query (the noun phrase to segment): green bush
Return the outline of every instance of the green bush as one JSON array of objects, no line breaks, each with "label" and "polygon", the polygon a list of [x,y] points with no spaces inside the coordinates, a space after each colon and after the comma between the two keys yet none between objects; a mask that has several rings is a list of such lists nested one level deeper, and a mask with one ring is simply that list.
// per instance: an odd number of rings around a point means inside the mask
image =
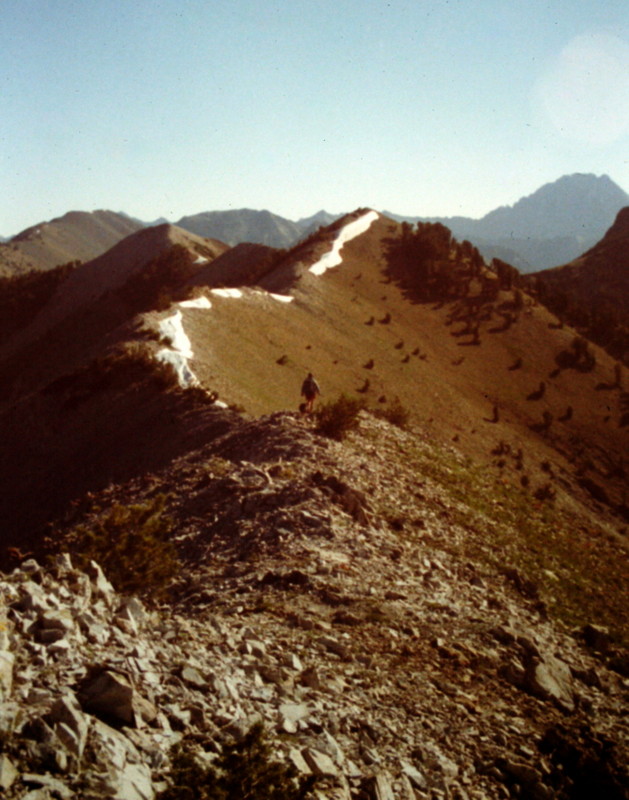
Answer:
[{"label": "green bush", "polygon": [[179,572],[179,564],[174,546],[168,539],[173,527],[173,522],[164,512],[166,497],[160,494],[142,504],[129,505],[115,504],[102,516],[90,522],[77,526],[68,537],[78,567],[85,567],[92,559],[101,566],[116,590],[123,592],[134,592],[159,596],[163,595],[168,583]]},{"label": "green bush", "polygon": [[201,764],[192,752],[179,744],[173,752],[171,774],[172,786],[159,795],[160,800],[305,800],[314,781],[314,778],[299,778],[295,769],[272,759],[271,749],[265,738],[263,726],[256,723],[240,741],[224,747],[221,756],[208,766]]},{"label": "green bush", "polygon": [[358,414],[365,406],[364,401],[341,394],[337,400],[322,404],[315,414],[317,424],[316,431],[321,434],[340,441],[345,438],[347,433],[358,426]]},{"label": "green bush", "polygon": [[410,413],[406,407],[401,402],[397,395],[386,408],[376,408],[373,413],[376,417],[384,419],[402,429],[407,427],[410,417]]}]

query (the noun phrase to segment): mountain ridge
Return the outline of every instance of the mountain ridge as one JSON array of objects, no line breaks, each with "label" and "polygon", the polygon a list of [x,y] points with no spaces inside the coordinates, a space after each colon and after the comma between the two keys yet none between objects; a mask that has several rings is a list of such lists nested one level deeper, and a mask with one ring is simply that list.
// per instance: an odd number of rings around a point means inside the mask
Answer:
[{"label": "mountain ridge", "polygon": [[[165,252],[169,253],[173,235],[184,241],[191,235],[170,226],[136,232],[131,243],[117,245],[111,253],[73,272],[34,322],[3,348],[3,381],[25,397],[81,364],[89,349],[93,359],[114,346],[140,348],[147,358],[164,347],[163,321],[168,308],[188,341],[190,367],[201,388],[257,415],[292,406],[301,374],[313,370],[321,379],[327,395],[361,393],[376,408],[397,400],[430,418],[434,392],[440,410],[434,421],[442,437],[452,430],[452,419],[457,419],[456,429],[476,431],[462,440],[469,456],[482,454],[485,440],[474,421],[496,416],[495,424],[530,440],[532,430],[536,448],[570,447],[571,429],[578,429],[584,443],[592,436],[592,456],[602,447],[614,463],[624,430],[607,429],[601,420],[608,415],[608,397],[594,391],[594,386],[610,381],[615,369],[613,359],[587,345],[576,350],[576,332],[553,327],[557,319],[514,285],[510,273],[486,270],[478,252],[453,240],[445,227],[428,223],[409,238],[403,227],[379,214],[363,233],[342,245],[341,263],[319,275],[312,271],[348,227],[368,214],[363,210],[351,214],[287,252],[264,250],[248,283],[226,291],[222,286],[229,271],[238,273],[241,253],[222,244],[211,259],[187,257],[178,290],[163,305],[158,291],[153,296],[158,306],[138,304],[143,286],[135,281],[132,295],[125,286],[149,256],[136,259],[135,241],[166,236]],[[427,284],[413,253],[431,254]],[[610,507],[623,505],[619,487],[611,484],[607,491]],[[250,268],[250,248],[241,251],[246,274]],[[192,239],[192,249],[207,248],[207,240]],[[102,271],[100,288],[87,274]],[[130,248],[129,268],[118,253]],[[526,397],[540,386],[538,402]],[[429,395],[422,391],[423,379],[433,387]],[[619,411],[613,407],[613,426],[619,425]],[[47,349],[40,344],[44,332],[51,343]],[[228,258],[229,267],[217,275],[216,270]],[[605,470],[592,466],[597,482]],[[564,423],[558,422],[568,407],[572,410]],[[178,302],[193,295],[190,307]],[[83,336],[77,336],[77,325],[85,326]],[[178,347],[170,331],[171,350]],[[567,462],[561,469],[574,470]]]},{"label": "mountain ridge", "polygon": [[576,326],[587,336],[600,344],[627,365],[629,360],[629,206],[620,210],[614,222],[600,241],[573,261],[563,265],[524,276],[524,284],[535,290],[540,298],[565,322]]},{"label": "mountain ridge", "polygon": [[[143,295],[157,301],[162,288],[155,284],[156,279],[167,284],[171,272],[179,284],[213,258],[228,249],[226,245],[215,240],[203,239],[168,223],[157,227],[141,228],[115,245],[104,254],[75,268],[59,286],[34,318],[5,342],[0,342],[0,361],[25,363],[21,378],[30,373],[30,357],[19,353],[33,353],[34,360],[39,347],[38,341],[56,331],[62,331],[57,347],[64,350],[65,363],[72,364],[75,352],[80,358],[114,322],[121,324],[140,309]],[[40,366],[39,380],[50,372],[50,366],[45,360]],[[73,327],[84,328],[78,335]]]},{"label": "mountain ridge", "polygon": [[606,175],[598,176],[591,174],[576,173],[563,176],[553,182],[545,184],[530,195],[521,198],[512,205],[501,206],[478,219],[463,217],[395,217],[401,220],[438,222],[449,227],[457,238],[471,240],[488,259],[498,257],[508,261],[524,272],[538,271],[542,268],[552,267],[571,261],[596,243],[610,226],[619,210],[629,204],[629,195]]},{"label": "mountain ridge", "polygon": [[[430,221],[447,225],[459,240],[469,239],[478,247],[487,260],[497,257],[512,264],[526,273],[563,264],[573,260],[595,244],[611,225],[620,208],[629,204],[629,196],[606,175],[576,173],[563,176],[510,205],[501,206],[478,219],[460,216],[446,217],[405,216],[386,211],[382,213],[398,221]],[[232,246],[244,242],[286,249],[292,247],[302,239],[337,220],[343,214],[330,214],[322,210],[310,216],[294,221],[265,210],[244,209],[237,210],[207,211],[185,216],[174,224],[202,236],[218,239]],[[0,246],[0,269],[6,274],[18,274],[37,266],[32,257],[33,244],[21,246],[19,239],[26,233],[32,237],[35,230],[51,223],[42,223],[27,229]],[[62,254],[49,253],[44,259],[46,268],[73,260],[86,260],[82,251],[65,249]],[[137,228],[166,223],[163,218],[147,223],[128,216],[123,212],[91,212],[95,214],[110,214]],[[105,247],[98,252],[90,252],[89,258],[101,254]]]},{"label": "mountain ridge", "polygon": [[67,262],[89,260],[99,255],[124,238],[142,227],[139,223],[110,211],[99,210],[92,212],[71,211],[53,220],[32,226],[20,232],[0,247],[0,267],[6,273],[12,271],[6,267],[17,263],[20,267],[13,272],[23,272],[34,269],[50,269]]},{"label": "mountain ridge", "polygon": [[[34,785],[100,799],[166,800],[190,779],[178,753],[197,758],[190,795],[204,790],[234,744],[246,748],[254,723],[262,721],[273,759],[316,783],[314,800],[418,800],[422,798],[575,800],[575,785],[595,797],[625,800],[629,746],[626,711],[629,664],[626,453],[629,445],[622,366],[547,310],[507,263],[486,264],[478,250],[439,224],[403,225],[370,209],[358,209],[286,250],[251,244],[229,248],[168,225],[136,232],[96,259],[71,270],[39,309],[46,335],[33,335],[36,319],[9,339],[11,358],[0,357],[0,524],[1,530],[0,683],[3,782],[10,800]],[[298,411],[300,383],[311,370],[324,392],[313,415]],[[236,783],[246,781],[257,759],[248,758],[241,769],[220,771]],[[325,428],[326,417],[346,427]]]},{"label": "mountain ridge", "polygon": [[224,241],[231,246],[246,241],[280,248],[291,246],[303,231],[298,224],[265,210],[258,211],[245,208],[239,210],[203,212],[193,215],[183,217],[175,224],[200,236],[210,236]]}]

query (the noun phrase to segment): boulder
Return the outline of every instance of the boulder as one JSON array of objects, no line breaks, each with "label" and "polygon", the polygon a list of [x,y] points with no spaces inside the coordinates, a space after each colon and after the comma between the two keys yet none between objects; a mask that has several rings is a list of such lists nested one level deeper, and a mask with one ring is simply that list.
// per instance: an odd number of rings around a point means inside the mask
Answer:
[{"label": "boulder", "polygon": [[587,646],[596,651],[602,653],[607,653],[611,648],[613,643],[608,630],[602,626],[591,624],[586,624],[581,629],[580,634]]},{"label": "boulder", "polygon": [[18,775],[18,771],[6,754],[0,754],[0,790],[5,791],[9,789],[16,779]]},{"label": "boulder", "polygon": [[74,694],[68,693],[57,700],[53,705],[48,718],[53,724],[55,732],[59,738],[69,751],[78,758],[82,756],[87,739],[90,719],[83,711],[78,700]]},{"label": "boulder", "polygon": [[406,761],[401,761],[400,764],[403,776],[404,774],[414,787],[423,791],[427,791],[428,785],[427,780],[421,771],[412,764]]},{"label": "boulder", "polygon": [[83,683],[79,695],[80,704],[84,710],[114,724],[126,725],[135,727],[143,721],[150,722],[155,718],[157,711],[153,705],[139,695],[126,676],[108,669],[96,671]]},{"label": "boulder", "polygon": [[19,585],[19,599],[14,605],[17,610],[22,611],[33,611],[37,613],[43,613],[50,608],[50,604],[49,599],[44,589],[38,584],[31,580],[27,580]]},{"label": "boulder", "polygon": [[329,636],[322,636],[318,639],[320,645],[328,651],[338,656],[344,660],[351,660],[351,654],[349,649],[346,645],[334,638]]},{"label": "boulder", "polygon": [[21,777],[23,783],[27,785],[36,787],[40,790],[46,791],[46,797],[51,794],[56,798],[60,798],[60,800],[70,800],[75,797],[75,793],[61,780],[52,776],[47,774],[23,773]]},{"label": "boulder", "polygon": [[552,656],[547,655],[543,660],[538,658],[532,657],[526,665],[525,686],[532,694],[545,700],[550,700],[554,702],[565,711],[571,713],[575,710],[575,701],[572,676],[569,666],[564,662]]},{"label": "boulder", "polygon": [[95,561],[91,561],[85,571],[91,580],[94,594],[101,597],[109,607],[113,607],[115,600],[115,592],[111,583],[107,580],[101,567]]},{"label": "boulder", "polygon": [[181,671],[181,679],[187,684],[197,688],[203,688],[207,686],[207,682],[205,679],[197,669],[191,666],[184,666]]},{"label": "boulder", "polygon": [[303,757],[314,775],[325,777],[337,777],[339,773],[332,759],[325,753],[316,749],[306,747],[301,752]]},{"label": "boulder", "polygon": [[112,800],[153,800],[155,796],[155,792],[151,777],[151,772],[147,765],[143,764],[127,764],[119,777],[118,787],[112,796]]},{"label": "boulder", "polygon": [[396,796],[394,792],[391,777],[386,771],[378,771],[372,780],[371,793],[373,800],[396,800]]},{"label": "boulder", "polygon": [[15,660],[15,655],[11,652],[4,650],[0,650],[0,701],[4,701],[11,696],[13,681],[13,676]]}]

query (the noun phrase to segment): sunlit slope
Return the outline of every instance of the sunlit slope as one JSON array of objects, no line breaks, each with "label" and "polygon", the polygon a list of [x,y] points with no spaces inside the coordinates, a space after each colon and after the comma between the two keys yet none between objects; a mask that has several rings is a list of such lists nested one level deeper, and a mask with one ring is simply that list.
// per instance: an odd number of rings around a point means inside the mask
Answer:
[{"label": "sunlit slope", "polygon": [[32,226],[17,235],[7,244],[0,247],[0,274],[2,274],[2,264],[6,265],[5,274],[18,273],[30,269],[46,270],[67,262],[77,260],[85,262],[97,257],[111,248],[117,243],[142,228],[142,224],[123,215],[111,211],[99,210],[92,212],[71,211],[58,218]]},{"label": "sunlit slope", "polygon": [[[211,247],[171,228],[152,229],[150,247],[140,247],[136,234],[103,259],[78,269],[96,271],[92,280],[78,277],[40,313],[41,335],[33,335],[0,365],[5,394],[0,419],[4,459],[0,473],[5,491],[0,517],[17,534],[34,531],[84,493],[143,474],[213,433],[203,420],[210,395],[180,392],[175,383],[203,387],[223,401],[254,415],[299,408],[301,381],[311,370],[322,386],[324,403],[343,393],[363,399],[369,408],[384,410],[401,401],[424,436],[501,470],[508,483],[539,488],[553,475],[553,490],[623,516],[627,511],[623,458],[628,450],[628,426],[621,427],[624,373],[609,356],[559,324],[536,300],[509,285],[509,274],[489,271],[473,248],[454,242],[445,228],[426,228],[427,236],[437,236],[429,261],[407,259],[400,267],[399,248],[412,235],[407,228],[372,212],[360,211],[323,230],[287,253],[243,250],[243,266],[231,250],[213,266]],[[230,286],[231,278],[249,275],[249,285]],[[173,239],[181,246],[171,262]]]},{"label": "sunlit slope", "polygon": [[140,309],[153,307],[156,302],[168,302],[167,298],[189,274],[201,268],[229,248],[224,243],[201,238],[168,224],[138,230],[94,260],[78,266],[61,284],[35,317],[6,341],[0,343],[0,375],[8,387],[17,381],[19,391],[43,385],[57,375],[75,368],[107,346],[113,346],[118,339],[117,328],[131,321]]},{"label": "sunlit slope", "polygon": [[[367,231],[343,246],[341,264],[315,276],[302,252],[294,263],[284,263],[260,282],[280,294],[282,290],[294,298],[289,304],[246,288],[240,297],[219,295],[206,289],[212,309],[185,309],[183,323],[193,348],[192,369],[202,384],[228,402],[240,405],[255,414],[298,407],[300,383],[307,371],[315,372],[327,401],[343,393],[362,397],[373,408],[384,408],[396,397],[443,438],[457,437],[460,447],[472,454],[487,453],[499,440],[533,445],[541,462],[561,450],[576,465],[586,462],[607,473],[621,458],[628,445],[626,428],[619,428],[619,387],[615,385],[615,362],[593,344],[586,347],[593,362],[586,372],[576,368],[558,369],[556,358],[562,353],[571,353],[576,334],[569,328],[558,329],[555,318],[525,294],[522,308],[512,313],[509,327],[496,309],[513,301],[513,289],[498,293],[478,326],[478,338],[465,333],[466,322],[452,319],[458,302],[417,302],[391,275],[386,243],[399,234],[398,225],[380,216]],[[314,260],[330,247],[318,242]]]}]

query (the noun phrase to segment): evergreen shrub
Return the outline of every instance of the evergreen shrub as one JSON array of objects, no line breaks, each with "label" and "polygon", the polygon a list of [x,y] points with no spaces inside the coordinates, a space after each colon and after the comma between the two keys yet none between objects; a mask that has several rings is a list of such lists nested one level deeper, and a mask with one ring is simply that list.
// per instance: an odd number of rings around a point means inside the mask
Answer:
[{"label": "evergreen shrub", "polygon": [[386,408],[379,408],[374,411],[374,415],[380,418],[384,419],[402,429],[405,429],[408,425],[410,417],[410,412],[402,403],[397,395]]},{"label": "evergreen shrub", "polygon": [[176,747],[172,754],[171,786],[159,795],[159,800],[305,800],[309,795],[309,791],[314,782],[314,778],[300,778],[292,765],[287,766],[272,758],[271,748],[265,737],[263,726],[258,723],[251,728],[240,741],[224,746],[221,754],[211,765],[202,764],[191,751],[181,744]]},{"label": "evergreen shrub", "polygon": [[337,400],[322,404],[315,414],[317,424],[316,431],[323,435],[336,440],[343,440],[349,431],[355,429],[358,425],[358,413],[366,407],[364,401],[341,394]]},{"label": "evergreen shrub", "polygon": [[72,531],[69,537],[74,559],[79,567],[85,567],[92,559],[100,565],[116,590],[122,592],[149,594],[159,597],[163,595],[170,580],[178,574],[179,566],[175,548],[168,538],[173,528],[173,521],[164,513],[166,496],[161,494],[140,504],[129,505],[115,504],[101,517],[78,526]]}]

